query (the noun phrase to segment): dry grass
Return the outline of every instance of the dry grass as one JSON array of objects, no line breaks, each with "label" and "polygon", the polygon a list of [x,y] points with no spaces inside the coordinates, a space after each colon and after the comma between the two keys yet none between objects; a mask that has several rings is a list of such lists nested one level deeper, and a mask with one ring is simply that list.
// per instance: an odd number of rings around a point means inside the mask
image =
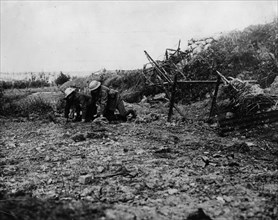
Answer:
[{"label": "dry grass", "polygon": [[20,116],[27,117],[31,114],[43,115],[50,112],[54,112],[54,106],[52,101],[42,96],[36,95],[41,93],[43,94],[47,93],[51,93],[58,94],[55,92],[49,92],[50,90],[54,91],[58,88],[50,88],[45,88],[20,89],[5,90],[2,97],[0,99],[1,104],[0,109],[0,115],[9,117],[14,116]]}]

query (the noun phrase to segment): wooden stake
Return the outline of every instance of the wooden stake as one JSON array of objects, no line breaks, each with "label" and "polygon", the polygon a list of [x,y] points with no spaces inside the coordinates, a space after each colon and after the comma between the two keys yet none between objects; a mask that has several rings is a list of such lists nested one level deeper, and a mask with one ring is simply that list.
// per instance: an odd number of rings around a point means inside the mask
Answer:
[{"label": "wooden stake", "polygon": [[210,111],[209,120],[211,120],[214,113],[215,108],[216,104],[216,101],[218,92],[219,86],[221,82],[221,76],[218,75],[217,83],[216,84],[215,91],[213,97]]},{"label": "wooden stake", "polygon": [[163,77],[168,82],[172,82],[172,80],[168,77],[167,73],[168,74],[164,69],[164,68],[159,66],[150,56],[146,51],[144,51],[147,57],[151,62],[152,65],[153,63],[153,65],[157,70]]},{"label": "wooden stake", "polygon": [[170,122],[171,121],[171,117],[173,113],[173,109],[174,105],[175,97],[177,82],[177,74],[175,74],[174,78],[174,82],[172,86],[172,92],[170,101],[170,105],[168,115],[168,120],[166,121]]}]

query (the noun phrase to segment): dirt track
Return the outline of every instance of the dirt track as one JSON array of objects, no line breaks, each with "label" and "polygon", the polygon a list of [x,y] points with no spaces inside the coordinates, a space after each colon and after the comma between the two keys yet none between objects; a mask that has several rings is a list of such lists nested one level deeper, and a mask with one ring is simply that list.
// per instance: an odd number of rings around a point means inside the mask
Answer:
[{"label": "dirt track", "polygon": [[[97,219],[186,219],[188,215],[200,207],[213,219],[277,219],[278,189],[278,149],[277,124],[241,132],[233,132],[222,138],[214,130],[200,120],[185,122],[167,123],[163,111],[155,106],[151,110],[143,105],[135,105],[140,117],[137,121],[119,124],[65,123],[62,118],[57,118],[57,123],[36,119],[29,121],[25,119],[1,119],[1,135],[0,180],[1,184],[0,219],[25,219],[29,216],[42,219],[50,218],[69,219],[89,219],[93,217]],[[80,177],[89,174],[93,176],[92,180],[86,184],[81,183]],[[188,116],[196,115],[196,110],[188,108]]]}]

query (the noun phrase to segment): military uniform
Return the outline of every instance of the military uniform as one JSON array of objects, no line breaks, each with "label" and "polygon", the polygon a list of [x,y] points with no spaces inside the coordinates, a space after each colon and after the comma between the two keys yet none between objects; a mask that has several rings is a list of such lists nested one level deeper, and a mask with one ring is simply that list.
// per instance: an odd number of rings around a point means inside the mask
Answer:
[{"label": "military uniform", "polygon": [[[97,112],[97,108],[95,104],[95,102],[93,102],[91,97],[88,95],[83,94],[75,92],[73,95],[66,98],[65,114],[65,118],[69,118],[70,109],[73,108],[74,108],[76,112],[76,116],[75,119],[76,121],[80,121],[81,119],[85,121],[89,121],[94,119],[94,116]],[[82,116],[81,114],[82,111]]]},{"label": "military uniform", "polygon": [[[99,115],[102,116],[106,117],[109,121],[113,121],[118,120],[126,121],[129,114],[132,114],[132,118],[136,118],[136,114],[134,110],[130,110],[126,111],[123,101],[120,96],[118,92],[119,91],[114,90],[102,85],[99,81],[93,80],[89,85],[89,89],[91,92],[92,99],[94,103],[98,104],[100,108]],[[116,108],[119,112],[119,114],[115,114],[115,113]]]},{"label": "military uniform", "polygon": [[[98,94],[94,95],[92,95],[92,99],[95,99],[95,101],[99,106],[100,107],[99,114],[104,116],[105,117],[110,121],[120,119],[126,120],[126,118],[127,112],[125,108],[122,100],[119,94],[116,90],[110,89],[108,87],[104,86],[100,86]],[[115,114],[115,112],[116,108],[120,112],[118,118]]]}]

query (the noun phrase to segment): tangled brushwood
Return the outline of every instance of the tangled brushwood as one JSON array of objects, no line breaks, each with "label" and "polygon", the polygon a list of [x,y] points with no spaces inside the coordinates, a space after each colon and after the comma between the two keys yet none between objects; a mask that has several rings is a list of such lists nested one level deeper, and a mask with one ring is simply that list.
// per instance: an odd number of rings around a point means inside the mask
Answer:
[{"label": "tangled brushwood", "polygon": [[232,111],[238,116],[244,116],[275,109],[277,106],[278,97],[264,92],[264,90],[257,84],[251,84],[247,82],[244,82],[236,78],[232,78],[224,87],[224,92],[230,100],[227,104]]}]

